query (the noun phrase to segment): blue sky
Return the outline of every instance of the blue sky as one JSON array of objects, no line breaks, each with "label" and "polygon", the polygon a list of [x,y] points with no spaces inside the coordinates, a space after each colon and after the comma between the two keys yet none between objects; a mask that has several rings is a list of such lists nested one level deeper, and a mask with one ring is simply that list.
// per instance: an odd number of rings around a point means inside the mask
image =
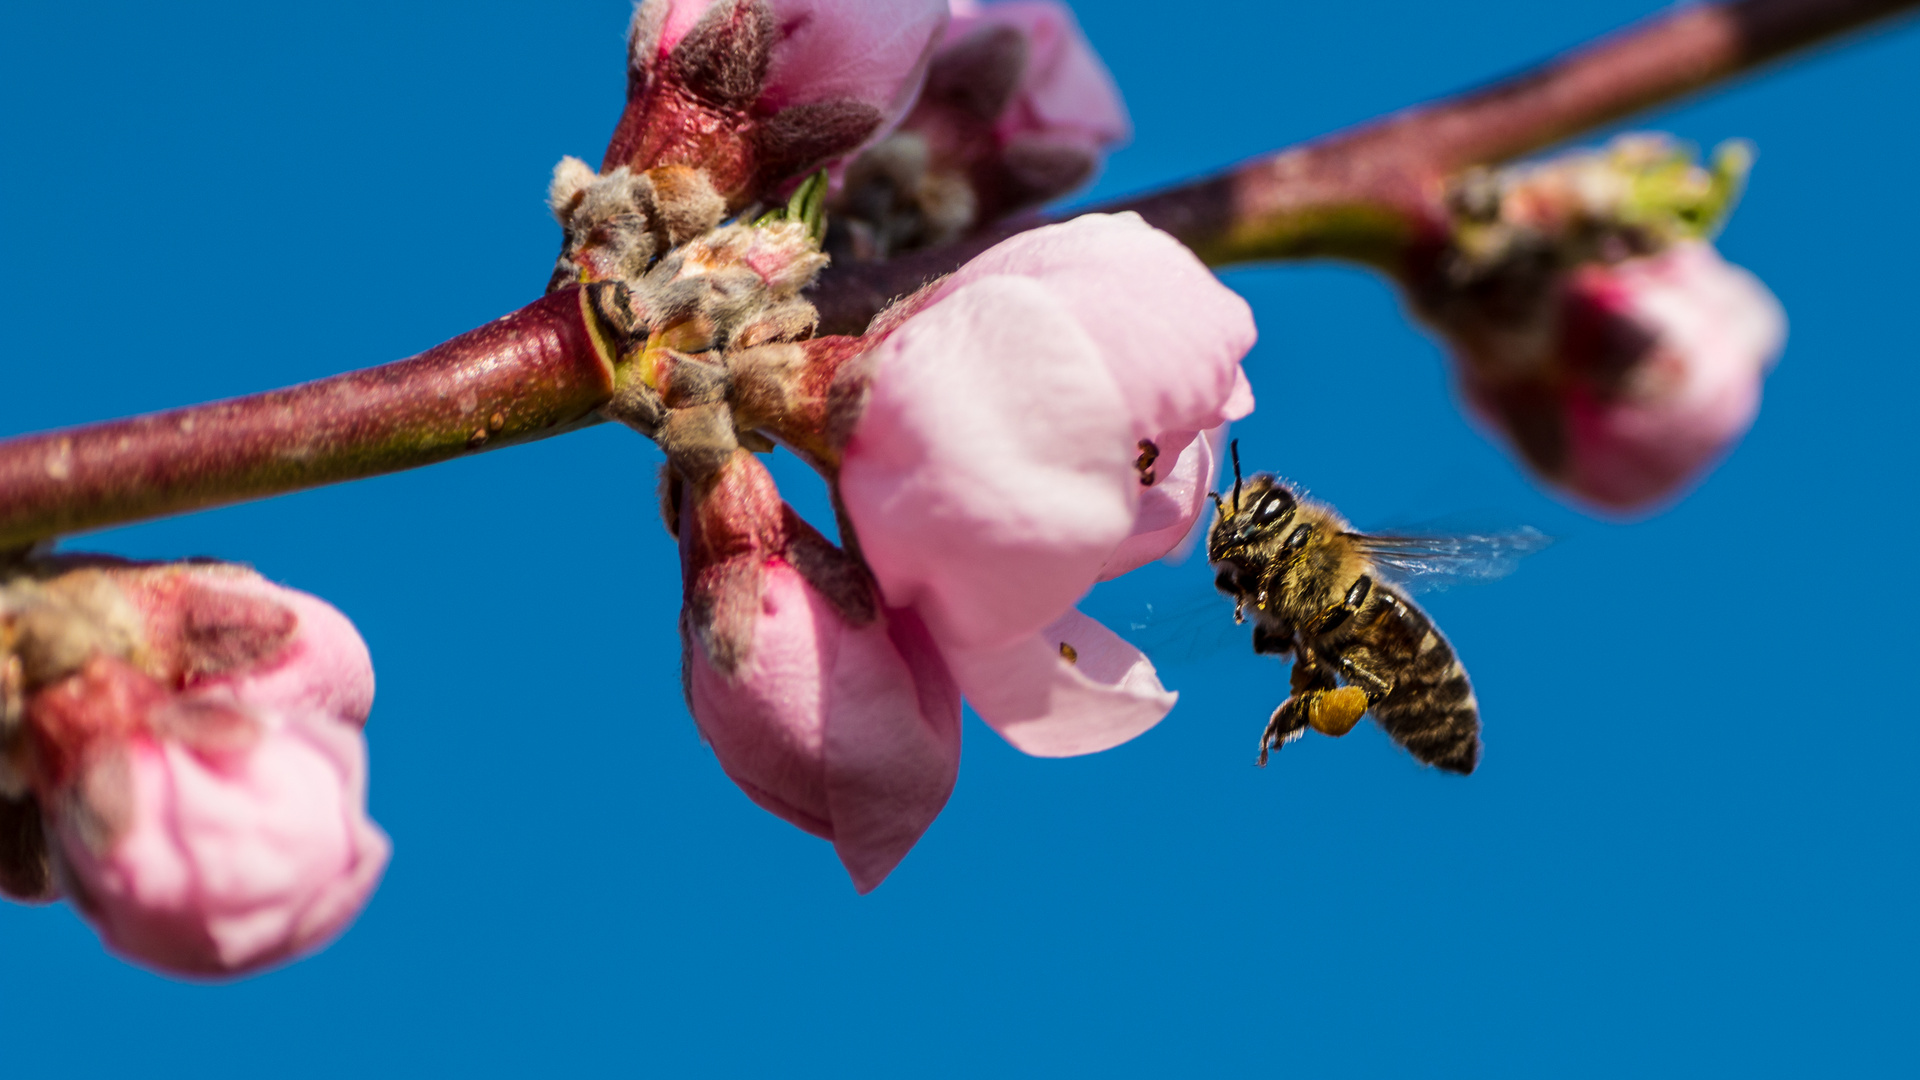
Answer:
[{"label": "blue sky", "polygon": [[[1912,573],[1913,268],[1920,218],[1908,212],[1920,31],[1909,27],[1799,62],[1642,121],[1696,142],[1753,138],[1761,158],[1722,248],[1783,298],[1793,333],[1755,432],[1708,482],[1672,510],[1634,525],[1601,524],[1545,496],[1454,406],[1441,356],[1378,279],[1333,265],[1232,271],[1225,279],[1254,304],[1263,340],[1247,363],[1261,409],[1237,430],[1252,460],[1298,479],[1362,524],[1464,513],[1538,526],[1562,539],[1507,582],[1441,594],[1430,605],[1473,671],[1488,730],[1484,767],[1467,781],[1420,770],[1373,729],[1289,748],[1264,772],[1251,767],[1254,737],[1286,686],[1279,664],[1230,649],[1167,673],[1184,698],[1162,727],[1117,752],[1067,762],[1025,759],[969,718],[961,782],[946,812],[885,887],[858,899],[827,847],[752,807],[701,747],[678,695],[675,552],[653,514],[654,448],[612,427],[428,470],[101,534],[75,546],[145,557],[219,554],[332,600],[371,642],[382,687],[372,721],[373,811],[397,845],[388,879],[357,926],[320,957],[234,986],[181,985],[113,960],[69,910],[0,907],[0,1058],[11,1075],[61,1068],[167,1075],[518,1074],[725,1075],[1902,1076],[1913,1073],[1916,713],[1903,687],[1920,643]],[[13,5],[0,17],[1,434],[17,433],[284,385],[408,355],[525,303],[543,287],[558,241],[541,196],[561,154],[597,159],[621,104],[624,1],[341,3],[316,8],[228,3]],[[1080,15],[1125,90],[1139,133],[1100,181],[1100,197],[1165,183],[1499,74],[1656,9],[1648,0],[1190,4],[1084,0]],[[1184,591],[1203,570],[1191,565],[1146,574],[1103,602],[1130,604]],[[796,504],[818,513],[819,488],[789,462],[778,473]]]}]

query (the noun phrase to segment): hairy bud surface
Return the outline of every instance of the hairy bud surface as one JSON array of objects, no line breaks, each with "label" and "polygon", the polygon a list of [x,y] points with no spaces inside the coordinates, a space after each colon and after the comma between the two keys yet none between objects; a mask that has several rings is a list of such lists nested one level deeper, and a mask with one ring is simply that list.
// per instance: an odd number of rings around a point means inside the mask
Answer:
[{"label": "hairy bud surface", "polygon": [[63,891],[114,950],[144,964],[191,976],[245,974],[315,949],[337,935],[362,908],[386,865],[390,845],[365,814],[366,752],[361,732],[372,700],[372,674],[364,644],[344,617],[319,600],[268,583],[247,569],[216,564],[139,565],[66,558],[38,563],[0,587],[0,655],[18,675],[18,705],[2,746],[9,785],[0,796],[0,888],[21,899],[46,900]]}]

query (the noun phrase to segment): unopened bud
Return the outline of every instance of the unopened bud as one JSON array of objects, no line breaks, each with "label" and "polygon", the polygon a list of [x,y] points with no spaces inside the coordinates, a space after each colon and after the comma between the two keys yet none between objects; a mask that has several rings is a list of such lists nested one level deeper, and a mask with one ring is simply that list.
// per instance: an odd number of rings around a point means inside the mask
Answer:
[{"label": "unopened bud", "polygon": [[1065,195],[1093,177],[1108,150],[1127,138],[1131,128],[1115,85],[1065,5],[1044,1],[980,7],[957,13],[935,57],[923,96],[896,134],[855,160],[835,207],[834,251],[858,258],[875,258],[943,243],[1016,212]]},{"label": "unopened bud", "polygon": [[562,252],[549,285],[549,292],[576,283],[607,281],[632,282],[645,274],[660,256],[715,227],[725,214],[725,204],[701,172],[673,166],[637,173],[623,166],[604,176],[594,176],[583,162],[567,157],[556,169],[548,200],[565,233]]},{"label": "unopened bud", "polygon": [[630,38],[630,82],[627,106],[602,167],[646,169],[681,164],[703,171],[733,210],[770,196],[783,184],[859,147],[903,113],[924,77],[926,61],[947,14],[944,0],[862,0],[828,3],[817,0],[647,0],[637,10]]},{"label": "unopened bud", "polygon": [[365,749],[359,731],[371,702],[372,676],[364,645],[342,615],[311,597],[273,586],[244,568],[207,564],[141,565],[70,557],[33,560],[0,585],[0,673],[10,718],[0,737],[0,891],[25,900],[49,900],[57,878],[111,947],[141,962],[188,974],[232,976],[320,946],[351,920],[379,878],[389,847],[364,813]]},{"label": "unopened bud", "polygon": [[[716,229],[675,247],[640,276],[621,284],[616,292],[592,294],[596,310],[621,342],[616,391],[602,413],[654,438],[668,455],[670,464],[689,480],[708,478],[738,447],[768,448],[768,440],[750,432],[766,423],[806,444],[817,440],[818,428],[802,426],[792,432],[781,423],[798,417],[781,403],[811,394],[805,387],[775,385],[775,378],[804,378],[802,365],[768,366],[776,353],[810,337],[819,320],[817,310],[798,294],[827,263],[807,218],[819,205],[817,195],[796,202],[797,220],[781,214],[753,224],[736,224]],[[750,385],[736,388],[732,382],[744,374]]]},{"label": "unopened bud", "polygon": [[1416,307],[1453,345],[1465,398],[1511,440],[1529,465],[1557,487],[1613,510],[1637,510],[1674,494],[1709,466],[1752,424],[1761,382],[1785,336],[1777,302],[1751,274],[1726,264],[1704,239],[1720,227],[1740,190],[1752,154],[1742,143],[1722,147],[1711,170],[1696,165],[1686,150],[1661,137],[1627,136],[1599,152],[1585,151],[1501,171],[1476,170],[1456,180],[1449,197],[1454,228],[1448,245],[1410,275]]},{"label": "unopened bud", "polygon": [[831,840],[860,892],[868,891],[886,877],[941,809],[953,785],[959,754],[959,695],[937,651],[914,613],[881,611],[871,578],[860,564],[835,548],[783,504],[760,462],[743,452],[706,483],[693,485],[681,519],[687,597],[682,619],[688,705],[724,770],[757,804],[809,832]]},{"label": "unopened bud", "polygon": [[1619,137],[1602,150],[1580,150],[1539,162],[1497,170],[1471,169],[1453,182],[1447,203],[1455,216],[1450,248],[1441,262],[1447,284],[1436,287],[1458,290],[1508,283],[1540,264],[1552,269],[1656,253],[1682,241],[1710,238],[1719,230],[1739,198],[1753,155],[1746,143],[1732,142],[1717,149],[1711,169],[1696,164],[1691,149],[1660,135],[1634,134]]}]

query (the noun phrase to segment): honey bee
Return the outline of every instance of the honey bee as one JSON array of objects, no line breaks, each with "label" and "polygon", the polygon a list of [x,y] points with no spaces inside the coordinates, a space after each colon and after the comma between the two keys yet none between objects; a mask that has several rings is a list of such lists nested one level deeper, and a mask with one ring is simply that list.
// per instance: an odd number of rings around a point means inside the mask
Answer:
[{"label": "honey bee", "polygon": [[1250,607],[1254,615],[1253,646],[1256,654],[1294,654],[1290,696],[1274,711],[1261,737],[1258,763],[1264,767],[1270,751],[1302,736],[1308,728],[1339,738],[1369,712],[1391,738],[1421,762],[1462,775],[1475,771],[1481,752],[1478,706],[1466,672],[1445,636],[1397,583],[1420,578],[1489,578],[1510,571],[1514,557],[1542,548],[1547,539],[1536,531],[1467,537],[1374,535],[1354,531],[1331,506],[1300,498],[1286,483],[1264,472],[1242,482],[1237,441],[1232,451],[1235,479],[1231,500],[1213,495],[1218,514],[1208,538],[1208,559],[1216,571],[1215,587],[1235,600],[1236,623]]}]

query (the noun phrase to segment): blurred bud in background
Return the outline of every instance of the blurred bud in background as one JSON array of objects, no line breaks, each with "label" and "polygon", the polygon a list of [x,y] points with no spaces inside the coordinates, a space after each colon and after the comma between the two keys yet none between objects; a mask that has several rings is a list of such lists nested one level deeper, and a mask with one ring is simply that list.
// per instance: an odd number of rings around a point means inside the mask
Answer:
[{"label": "blurred bud in background", "polygon": [[46,901],[65,893],[113,950],[137,962],[179,974],[220,977],[247,973],[316,949],[337,935],[363,908],[387,863],[390,843],[366,816],[366,750],[361,731],[373,699],[373,675],[365,645],[344,615],[315,598],[271,584],[247,568],[212,563],[144,565],[58,557],[14,569],[0,586],[0,663],[5,671],[6,699],[0,729],[0,886],[20,900]]},{"label": "blurred bud in background", "polygon": [[1697,166],[1687,151],[1660,137],[1626,136],[1606,148],[1495,172],[1477,170],[1458,179],[1451,190],[1452,232],[1446,244],[1413,267],[1411,285],[1417,310],[1452,345],[1463,395],[1470,406],[1510,441],[1530,467],[1555,487],[1601,510],[1630,513],[1654,508],[1699,480],[1747,431],[1757,414],[1762,383],[1785,342],[1786,322],[1778,302],[1753,275],[1722,260],[1709,242],[1736,200],[1752,157],[1743,143],[1724,146],[1710,169]]},{"label": "blurred bud in background", "polygon": [[955,0],[953,19],[934,58],[923,95],[896,132],[863,154],[847,169],[834,209],[837,230],[830,240],[836,255],[870,260],[943,243],[1018,212],[1066,195],[1091,181],[1109,151],[1130,137],[1131,127],[1119,91],[1066,5],[1048,0],[1030,0],[980,5]]}]

